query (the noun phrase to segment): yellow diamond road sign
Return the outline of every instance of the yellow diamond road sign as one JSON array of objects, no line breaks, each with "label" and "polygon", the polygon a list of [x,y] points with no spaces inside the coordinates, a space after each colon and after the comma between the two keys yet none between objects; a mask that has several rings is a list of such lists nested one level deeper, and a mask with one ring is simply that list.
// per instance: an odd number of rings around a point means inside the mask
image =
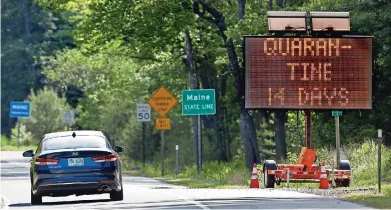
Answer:
[{"label": "yellow diamond road sign", "polygon": [[177,101],[173,95],[165,88],[162,86],[149,98],[148,103],[152,108],[162,116],[164,116],[176,105]]}]

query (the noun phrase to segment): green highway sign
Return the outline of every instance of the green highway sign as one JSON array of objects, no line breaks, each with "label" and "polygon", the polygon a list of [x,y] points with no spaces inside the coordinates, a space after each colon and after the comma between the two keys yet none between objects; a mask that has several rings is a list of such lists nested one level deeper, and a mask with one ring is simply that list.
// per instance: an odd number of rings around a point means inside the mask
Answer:
[{"label": "green highway sign", "polygon": [[182,115],[214,115],[216,112],[216,107],[215,90],[213,89],[198,89],[196,90],[183,90],[182,93]]},{"label": "green highway sign", "polygon": [[332,111],[332,116],[342,116],[342,111]]}]

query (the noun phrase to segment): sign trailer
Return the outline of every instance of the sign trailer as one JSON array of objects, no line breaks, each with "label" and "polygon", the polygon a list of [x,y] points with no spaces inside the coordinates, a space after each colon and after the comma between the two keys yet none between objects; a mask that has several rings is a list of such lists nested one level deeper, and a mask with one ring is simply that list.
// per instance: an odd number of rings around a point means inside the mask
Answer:
[{"label": "sign trailer", "polygon": [[[244,36],[245,94],[245,107],[249,109],[267,109],[304,110],[306,118],[305,126],[306,130],[305,139],[305,146],[302,150],[297,164],[281,165],[277,164],[272,160],[265,161],[264,168],[264,176],[275,181],[263,181],[266,187],[274,187],[274,182],[278,183],[284,180],[289,180],[290,175],[292,179],[319,179],[319,168],[313,166],[316,156],[316,151],[312,150],[311,129],[311,110],[333,110],[331,115],[335,117],[336,127],[337,170],[332,169],[332,180],[343,186],[349,186],[351,169],[348,160],[340,160],[339,150],[340,146],[339,125],[339,118],[343,112],[334,110],[364,109],[372,109],[372,81],[373,59],[372,51],[373,43],[373,37],[365,36],[315,37],[286,36],[282,37],[268,36]],[[305,174],[298,174],[302,171],[301,165],[306,165]]]}]

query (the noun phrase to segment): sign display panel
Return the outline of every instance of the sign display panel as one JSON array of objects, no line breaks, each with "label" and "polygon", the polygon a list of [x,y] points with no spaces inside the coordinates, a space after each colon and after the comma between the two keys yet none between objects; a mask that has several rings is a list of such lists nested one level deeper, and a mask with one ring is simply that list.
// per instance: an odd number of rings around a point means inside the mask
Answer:
[{"label": "sign display panel", "polygon": [[372,109],[372,45],[373,37],[352,37],[332,38],[282,37],[244,36],[245,46],[244,56],[246,79],[245,101],[247,108],[288,109]]}]

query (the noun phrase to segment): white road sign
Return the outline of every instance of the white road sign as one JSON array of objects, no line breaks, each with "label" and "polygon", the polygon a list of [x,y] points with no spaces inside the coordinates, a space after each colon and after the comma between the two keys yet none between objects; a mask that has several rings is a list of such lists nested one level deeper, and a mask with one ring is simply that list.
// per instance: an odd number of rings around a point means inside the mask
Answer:
[{"label": "white road sign", "polygon": [[137,122],[147,122],[151,121],[151,108],[149,104],[137,104]]},{"label": "white road sign", "polygon": [[63,112],[63,123],[67,125],[74,125],[75,123],[74,116],[74,112],[71,110],[67,110]]}]

